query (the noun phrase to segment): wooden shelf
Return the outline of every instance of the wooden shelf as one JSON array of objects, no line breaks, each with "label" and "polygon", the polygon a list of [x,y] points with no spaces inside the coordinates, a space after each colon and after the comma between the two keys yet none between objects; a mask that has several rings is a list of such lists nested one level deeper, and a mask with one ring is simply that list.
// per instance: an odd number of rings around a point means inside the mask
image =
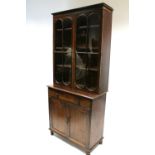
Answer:
[{"label": "wooden shelf", "polygon": [[92,67],[88,68],[85,68],[81,66],[77,66],[75,67],[81,70],[96,71],[98,71],[98,69],[96,68],[90,68]]},{"label": "wooden shelf", "polygon": [[99,28],[101,26],[99,25],[91,25],[88,27],[93,28]]},{"label": "wooden shelf", "polygon": [[55,49],[59,49],[59,50],[64,48],[62,47],[55,47]]},{"label": "wooden shelf", "polygon": [[72,30],[72,28],[68,27],[70,28],[65,28],[61,29],[63,28],[60,29],[56,29],[56,31],[60,31],[67,30]]},{"label": "wooden shelf", "polygon": [[84,29],[88,28],[88,26],[79,26],[78,29]]},{"label": "wooden shelf", "polygon": [[60,67],[71,68],[71,65],[65,65],[61,64],[60,66],[60,64],[55,66]]},{"label": "wooden shelf", "polygon": [[65,52],[63,51],[54,51],[55,54],[63,54]]},{"label": "wooden shelf", "polygon": [[87,55],[91,54],[95,54],[93,55],[100,54],[97,52],[75,52],[78,54],[89,54]]},{"label": "wooden shelf", "polygon": [[98,69],[96,68],[88,68],[88,71],[98,71]]},{"label": "wooden shelf", "polygon": [[64,30],[72,30],[71,26],[70,28],[64,28]]},{"label": "wooden shelf", "polygon": [[57,65],[59,64],[55,65],[58,67],[63,67],[63,63],[61,66],[61,64]]},{"label": "wooden shelf", "polygon": [[[89,24],[89,28],[99,28],[101,26],[99,25],[90,25]],[[88,26],[79,26],[78,29],[87,29],[88,27]]]},{"label": "wooden shelf", "polygon": [[60,54],[64,54],[71,53],[73,52],[68,52],[60,51],[56,51],[53,53]]},{"label": "wooden shelf", "polygon": [[71,48],[72,50],[72,47],[70,46],[67,47],[67,46],[62,47],[65,49]]},{"label": "wooden shelf", "polygon": [[55,47],[56,50],[66,50],[70,48],[72,49],[72,47]]},{"label": "wooden shelf", "polygon": [[63,29],[56,29],[56,31],[63,31]]}]

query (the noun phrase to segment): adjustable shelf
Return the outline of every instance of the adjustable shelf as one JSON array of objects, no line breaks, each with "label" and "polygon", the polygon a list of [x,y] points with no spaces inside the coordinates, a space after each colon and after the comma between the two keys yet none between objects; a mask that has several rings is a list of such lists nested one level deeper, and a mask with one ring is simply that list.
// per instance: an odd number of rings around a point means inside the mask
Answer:
[{"label": "adjustable shelf", "polygon": [[60,51],[54,51],[54,53],[63,54],[72,53],[72,52]]},{"label": "adjustable shelf", "polygon": [[87,55],[91,54],[98,55],[100,53],[94,52],[76,52],[76,54],[89,54]]},{"label": "adjustable shelf", "polygon": [[89,28],[100,28],[100,25],[90,25]]},{"label": "adjustable shelf", "polygon": [[56,29],[56,31],[63,31],[63,29]]},{"label": "adjustable shelf", "polygon": [[64,28],[64,30],[72,30],[72,28]]},{"label": "adjustable shelf", "polygon": [[71,68],[71,65],[57,65],[57,67],[60,67]]},{"label": "adjustable shelf", "polygon": [[98,69],[96,68],[85,68],[77,66],[75,67],[81,70],[92,71],[98,71]]},{"label": "adjustable shelf", "polygon": [[54,49],[58,50],[62,50],[64,48],[62,47],[57,47]]},{"label": "adjustable shelf", "polygon": [[87,29],[89,27],[87,26],[79,26],[78,29]]}]

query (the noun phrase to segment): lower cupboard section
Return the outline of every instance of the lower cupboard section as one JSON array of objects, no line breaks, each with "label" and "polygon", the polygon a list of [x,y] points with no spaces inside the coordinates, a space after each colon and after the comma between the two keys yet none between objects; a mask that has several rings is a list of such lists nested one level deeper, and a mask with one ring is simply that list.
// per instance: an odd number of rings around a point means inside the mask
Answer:
[{"label": "lower cupboard section", "polygon": [[[103,133],[104,119],[105,105],[105,101],[106,95],[100,96],[98,98],[92,99],[78,95],[74,95],[67,92],[65,92],[61,91],[50,88],[48,89],[49,99],[49,111],[50,129],[52,134],[56,135],[60,138],[70,143],[88,154],[90,152],[100,143],[102,143]],[[72,97],[69,100],[68,96]]]}]

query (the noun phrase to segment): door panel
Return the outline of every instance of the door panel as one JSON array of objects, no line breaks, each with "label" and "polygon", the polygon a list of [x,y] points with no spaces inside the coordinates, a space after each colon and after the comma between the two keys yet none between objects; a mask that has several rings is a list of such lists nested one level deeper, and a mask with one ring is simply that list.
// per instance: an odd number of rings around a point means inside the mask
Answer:
[{"label": "door panel", "polygon": [[66,116],[67,118],[67,113],[68,109],[65,104],[62,103],[58,100],[57,99],[53,99],[52,101],[51,108],[51,113],[52,127],[60,132],[65,135],[68,135],[68,126]]},{"label": "door panel", "polygon": [[94,91],[97,89],[98,81],[99,67],[100,49],[101,29],[101,12],[91,11],[93,12],[88,12],[80,14],[77,17],[76,36],[76,50],[75,54],[76,60],[75,64],[76,80],[75,78],[76,83],[76,87],[79,89],[86,89],[90,91]]},{"label": "door panel", "polygon": [[55,38],[54,49],[54,72],[55,70],[54,78],[56,83],[58,84],[62,84],[66,86],[71,85],[72,79],[72,39],[72,29],[73,25],[72,18],[66,16],[66,17],[58,19],[57,18],[54,22],[54,34]]},{"label": "door panel", "polygon": [[89,119],[88,119],[89,117],[88,112],[84,111],[83,112],[80,108],[76,108],[72,107],[70,109],[70,137],[76,140],[82,144],[86,145],[87,144],[88,136],[88,125]]}]

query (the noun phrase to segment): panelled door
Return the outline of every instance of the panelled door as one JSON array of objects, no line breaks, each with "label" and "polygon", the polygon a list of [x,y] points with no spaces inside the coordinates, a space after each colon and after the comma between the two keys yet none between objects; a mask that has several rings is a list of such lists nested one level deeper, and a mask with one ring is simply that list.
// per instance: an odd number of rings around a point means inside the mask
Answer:
[{"label": "panelled door", "polygon": [[59,16],[54,19],[54,83],[60,85],[67,87],[73,87],[79,89],[90,91],[97,91],[98,86],[100,66],[101,48],[101,18],[102,16],[101,11],[89,11],[83,12],[68,16],[68,15],[63,16]]},{"label": "panelled door", "polygon": [[73,139],[79,143],[83,145],[87,145],[88,141],[88,137],[89,125],[89,112],[84,110],[83,109],[79,107],[80,108],[74,107],[70,107],[70,134],[69,136]]},{"label": "panelled door", "polygon": [[50,102],[49,107],[50,105],[50,118],[52,129],[53,129],[62,135],[66,137],[70,137],[71,140],[76,142],[83,146],[87,145],[88,141],[89,122],[89,111],[85,110],[81,107],[79,105],[79,107],[65,103],[66,102],[61,101],[58,99],[52,99]]},{"label": "panelled door", "polygon": [[67,86],[70,86],[72,82],[72,39],[73,41],[72,36],[73,32],[72,31],[73,26],[72,17],[70,16],[64,16],[66,17],[61,17],[54,20],[54,38],[55,36],[54,45],[54,79],[55,83]]},{"label": "panelled door", "polygon": [[76,58],[76,87],[80,89],[86,89],[90,91],[94,91],[97,89],[98,83],[99,70],[100,54],[100,50],[101,44],[100,46],[101,32],[101,12],[99,11],[90,11],[88,12],[79,14],[77,17],[76,36],[76,54],[75,52]]},{"label": "panelled door", "polygon": [[60,100],[56,99],[52,99],[51,103],[50,104],[50,109],[51,115],[50,113],[50,118],[52,122],[52,128],[56,130],[65,136],[68,136],[69,135],[68,124],[67,115],[68,117],[68,109],[67,105],[61,102]]}]

